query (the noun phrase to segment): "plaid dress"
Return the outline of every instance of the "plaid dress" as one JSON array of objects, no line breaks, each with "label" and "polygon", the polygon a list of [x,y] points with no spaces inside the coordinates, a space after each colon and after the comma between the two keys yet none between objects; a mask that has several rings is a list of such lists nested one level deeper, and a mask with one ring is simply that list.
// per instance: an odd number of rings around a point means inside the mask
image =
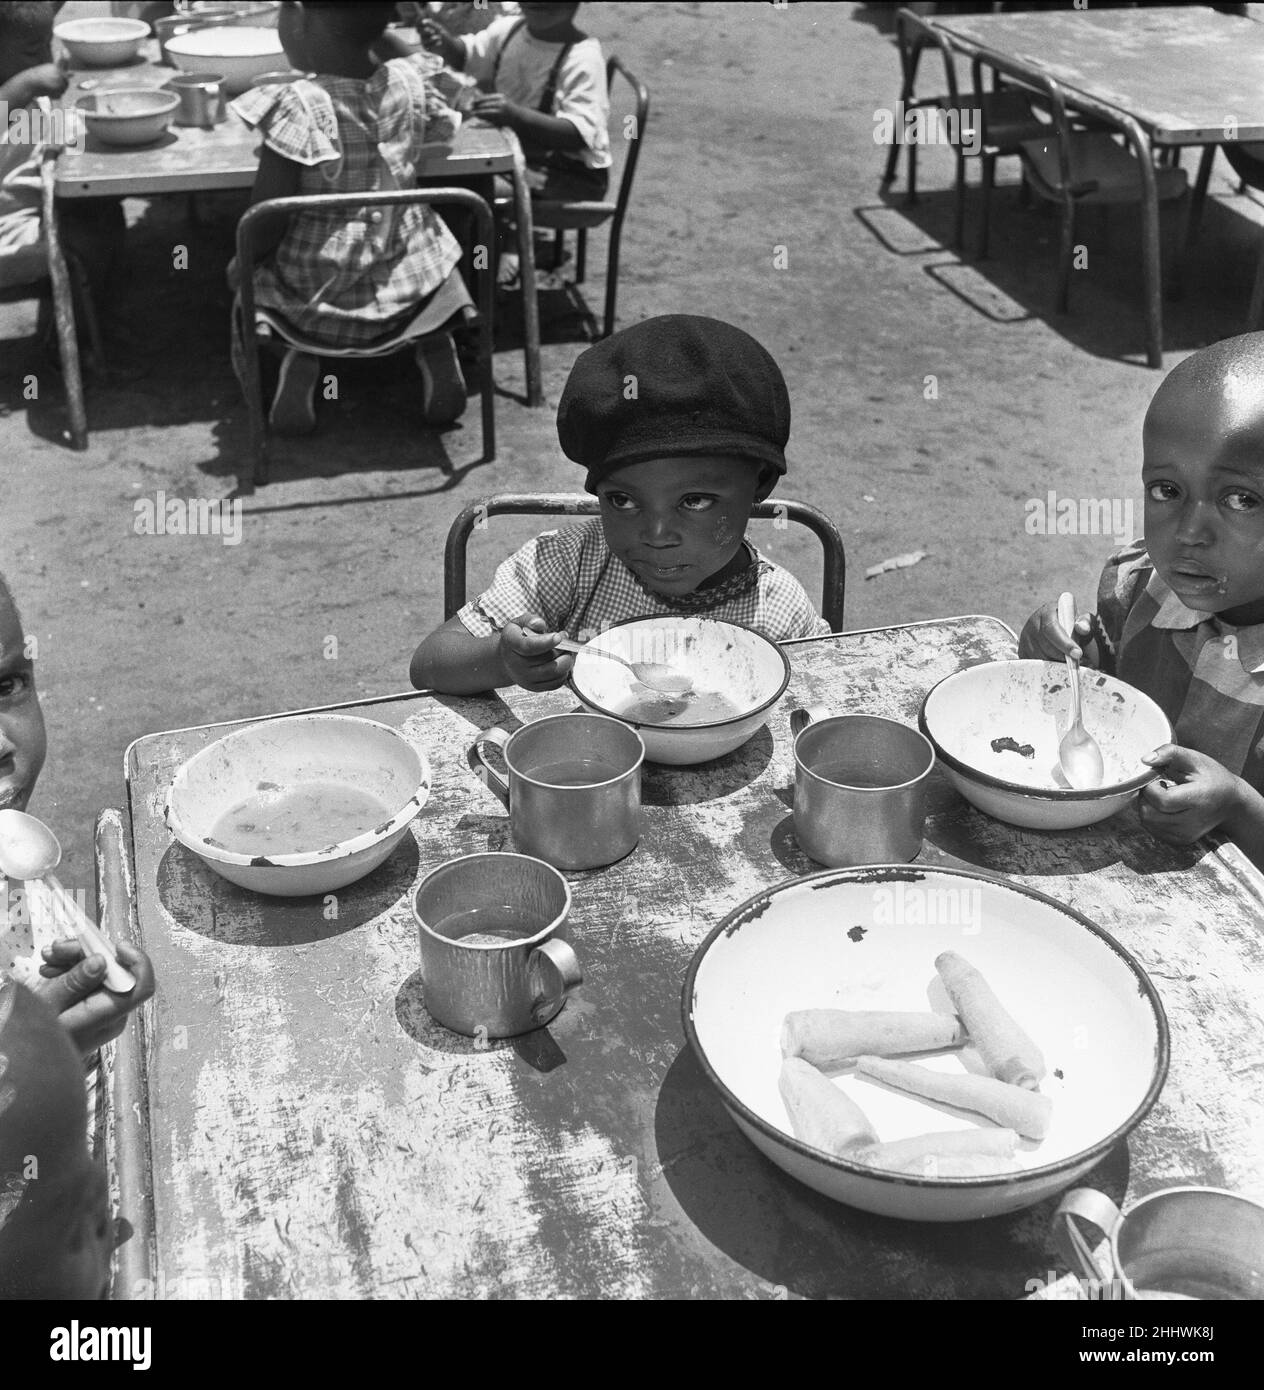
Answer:
[{"label": "plaid dress", "polygon": [[1257,790],[1264,791],[1264,624],[1237,627],[1214,615],[1187,608],[1155,571],[1143,542],[1135,542],[1110,557],[1101,576],[1094,633],[1101,649],[1100,668],[1148,694],[1169,717],[1177,744],[1211,756]]},{"label": "plaid dress", "polygon": [[[499,566],[489,588],[456,615],[472,635],[484,638],[525,613],[539,614],[552,630],[585,642],[612,625],[632,618],[680,614],[681,606],[651,592],[606,546],[600,517],[577,525],[545,533],[530,541]],[[748,541],[754,574],[747,570],[718,587],[711,607],[691,602],[688,611],[747,626],[775,641],[821,635],[829,632],[799,582],[788,571],[762,557]]]},{"label": "plaid dress", "polygon": [[[461,257],[458,243],[432,208],[419,205],[403,207],[303,213],[293,218],[273,257],[255,270],[256,306],[276,313],[301,336],[335,350],[370,346],[397,331],[450,275]],[[251,89],[231,104],[243,121],[262,130],[265,147],[301,166],[300,195],[414,188],[423,144],[450,140],[459,121],[426,80],[430,55],[388,60],[367,80],[322,75],[284,85]]]}]

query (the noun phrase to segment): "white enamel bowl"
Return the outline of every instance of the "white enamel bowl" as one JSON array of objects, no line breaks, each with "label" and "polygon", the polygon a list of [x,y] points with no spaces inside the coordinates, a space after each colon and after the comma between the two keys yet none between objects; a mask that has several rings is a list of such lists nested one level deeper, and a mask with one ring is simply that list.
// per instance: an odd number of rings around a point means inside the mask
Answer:
[{"label": "white enamel bowl", "polygon": [[71,20],[55,25],[53,32],[66,48],[72,64],[79,66],[110,67],[130,63],[136,56],[142,42],[150,35],[150,26],[141,20],[103,16]]},{"label": "white enamel bowl", "polygon": [[[1104,784],[1092,790],[1073,790],[1061,779],[1058,749],[1068,718],[1070,694],[1066,664],[1032,660],[990,662],[966,668],[940,681],[924,698],[918,725],[930,740],[946,776],[963,796],[986,814],[1018,827],[1059,830],[1090,825],[1118,812],[1158,773],[1140,760],[1173,737],[1170,723],[1158,705],[1141,691],[1114,678],[1086,668],[1080,670],[1084,726],[1102,748]],[[1006,740],[1032,750],[1030,755],[992,743]]]},{"label": "white enamel bowl", "polygon": [[[694,955],[683,989],[684,1025],[690,1044],[737,1126],[773,1163],[810,1187],[842,1203],[882,1215],[924,1221],[955,1221],[995,1216],[1028,1207],[1075,1183],[1142,1120],[1160,1093],[1168,1068],[1168,1029],[1158,993],[1140,965],[1110,936],[1086,918],[1048,897],[986,874],[900,865],[831,870],[783,883],[747,901],[716,927]],[[1007,1009],[1041,1048],[1049,1071],[1040,1088],[1054,1101],[1051,1130],[1041,1143],[1020,1139],[1016,1171],[966,1178],[931,1178],[880,1170],[818,1150],[793,1137],[778,1087],[781,1026],[786,1013],[806,1008],[952,1011],[933,964],[943,950],[955,950],[980,970]],[[976,1120],[962,1112],[920,1101],[845,1073],[834,1081],[863,1108],[883,1142],[943,1130],[972,1128]],[[913,1059],[943,1071],[983,1070],[972,1049]]]},{"label": "white enamel bowl", "polygon": [[[408,825],[429,796],[431,778],[428,760],[391,727],[370,720],[335,714],[310,714],[265,721],[227,734],[190,758],[175,774],[165,808],[166,823],[176,839],[232,884],[278,897],[327,893],[356,881],[381,864],[407,833]],[[315,845],[301,853],[258,857],[231,851],[211,837],[222,815],[266,786],[289,789],[307,782],[335,780],[373,795],[384,806],[384,821],[368,832],[334,845]]]},{"label": "white enamel bowl", "polygon": [[165,46],[169,58],[176,67],[186,71],[209,71],[222,74],[228,94],[234,96],[244,92],[256,76],[288,67],[277,30],[265,27],[224,25],[219,27],[194,29],[169,39]]},{"label": "white enamel bowl", "polygon": [[104,144],[123,147],[143,146],[159,139],[166,131],[179,103],[178,94],[151,88],[112,88],[80,97],[74,104],[89,132]]},{"label": "white enamel bowl", "polygon": [[[584,706],[596,713],[610,715],[635,728],[645,744],[647,760],[685,766],[718,758],[741,746],[762,727],[790,680],[790,662],[778,645],[748,627],[697,616],[664,616],[627,621],[611,627],[587,644],[593,648],[614,652],[630,661],[663,663],[694,679],[694,692],[687,700],[662,698],[638,683],[630,671],[617,662],[585,653],[576,657],[569,684]],[[718,718],[706,718],[707,699],[720,695],[734,713]],[[680,709],[680,717],[669,724],[655,722],[672,709]],[[697,719],[690,714],[691,705],[703,714]]]}]

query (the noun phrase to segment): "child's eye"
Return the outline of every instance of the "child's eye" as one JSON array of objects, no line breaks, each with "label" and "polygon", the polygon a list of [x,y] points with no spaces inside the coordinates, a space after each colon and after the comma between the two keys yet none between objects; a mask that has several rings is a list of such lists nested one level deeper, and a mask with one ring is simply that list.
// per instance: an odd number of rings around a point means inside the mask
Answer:
[{"label": "child's eye", "polygon": [[619,511],[632,510],[635,504],[629,496],[620,492],[606,492],[601,494],[601,500],[614,510]]},{"label": "child's eye", "polygon": [[31,688],[32,678],[26,674],[17,674],[8,676],[0,676],[0,700],[11,699]]},{"label": "child's eye", "polygon": [[715,498],[709,495],[701,494],[688,494],[681,498],[680,504],[685,510],[698,511],[706,510],[714,504]]},{"label": "child's eye", "polygon": [[1251,512],[1259,508],[1261,504],[1260,499],[1252,493],[1242,490],[1235,490],[1226,494],[1222,500],[1228,510],[1241,513]]},{"label": "child's eye", "polygon": [[1155,501],[1166,501],[1174,499],[1178,494],[1178,490],[1174,484],[1160,481],[1147,485],[1146,490],[1148,498]]}]

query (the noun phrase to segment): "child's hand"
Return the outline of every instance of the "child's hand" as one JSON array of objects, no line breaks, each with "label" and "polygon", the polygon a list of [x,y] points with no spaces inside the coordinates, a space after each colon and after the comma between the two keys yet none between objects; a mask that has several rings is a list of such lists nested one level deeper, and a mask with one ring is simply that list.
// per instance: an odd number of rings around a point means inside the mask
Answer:
[{"label": "child's hand", "polygon": [[520,114],[520,108],[501,92],[486,92],[477,94],[469,105],[470,114],[496,126],[513,125]]},{"label": "child's hand", "polygon": [[1235,817],[1242,809],[1243,782],[1210,756],[1168,743],[1145,757],[1144,762],[1163,771],[1165,776],[1141,789],[1139,809],[1142,823],[1157,838],[1171,844],[1189,844]]},{"label": "child's hand", "polygon": [[29,91],[31,100],[42,95],[52,98],[60,97],[68,85],[68,75],[55,63],[44,63],[26,70],[23,75]]},{"label": "child's hand", "polygon": [[542,618],[535,615],[523,615],[503,628],[501,633],[499,651],[504,670],[516,684],[530,690],[548,690],[557,688],[564,684],[574,663],[573,654],[555,652],[556,641],[566,634],[550,632]]},{"label": "child's hand", "polygon": [[420,19],[417,25],[420,40],[423,48],[440,56],[447,65],[458,69],[463,67],[464,46],[435,19],[428,17]]},{"label": "child's hand", "polygon": [[124,1029],[128,1014],[151,997],[155,986],[153,967],[146,954],[127,942],[114,942],[119,961],[130,970],[136,980],[135,988],[127,994],[118,994],[103,988],[107,962],[99,954],[84,958],[84,951],[77,939],[67,938],[56,942],[42,952],[45,962],[40,971],[43,978],[37,990],[41,997],[59,1016],[59,1020],[82,1055],[87,1056],[105,1043],[114,1040]]},{"label": "child's hand", "polygon": [[1088,615],[1077,617],[1072,634],[1068,634],[1058,622],[1056,601],[1050,601],[1032,614],[1025,624],[1019,639],[1019,657],[1025,659],[1041,659],[1061,662],[1068,654],[1087,665],[1095,664],[1085,659],[1083,647],[1093,636]]}]

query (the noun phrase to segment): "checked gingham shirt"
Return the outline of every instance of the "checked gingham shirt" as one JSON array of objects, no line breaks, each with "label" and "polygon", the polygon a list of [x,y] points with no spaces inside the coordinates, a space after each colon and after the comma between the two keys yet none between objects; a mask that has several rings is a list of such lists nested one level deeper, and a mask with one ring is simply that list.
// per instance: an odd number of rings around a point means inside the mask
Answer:
[{"label": "checked gingham shirt", "polygon": [[[374,209],[359,217],[350,209],[302,213],[293,218],[272,259],[256,268],[255,289],[258,308],[275,311],[304,337],[335,350],[363,347],[387,337],[444,282],[460,260],[460,246],[436,213],[426,205]],[[260,128],[267,148],[301,166],[300,195],[414,188],[423,143],[450,140],[459,121],[428,80],[429,54],[388,60],[367,80],[322,75],[284,85],[250,89],[231,104],[246,123]]]},{"label": "checked gingham shirt", "polygon": [[[489,637],[501,626],[525,614],[539,614],[552,630],[586,642],[612,624],[639,617],[679,614],[679,610],[648,591],[606,545],[600,518],[593,518],[583,523],[545,533],[528,542],[499,566],[489,588],[458,611],[460,622],[476,637]],[[757,584],[748,591],[701,610],[707,617],[746,625],[774,641],[827,634],[829,626],[819,617],[798,580],[746,543],[759,572]]]},{"label": "checked gingham shirt", "polygon": [[1100,668],[1148,694],[1171,720],[1176,743],[1208,755],[1260,791],[1264,791],[1264,624],[1236,627],[1216,616],[1186,607],[1158,575],[1142,541],[1136,541],[1112,555],[1101,574],[1095,630],[1102,653]]}]

